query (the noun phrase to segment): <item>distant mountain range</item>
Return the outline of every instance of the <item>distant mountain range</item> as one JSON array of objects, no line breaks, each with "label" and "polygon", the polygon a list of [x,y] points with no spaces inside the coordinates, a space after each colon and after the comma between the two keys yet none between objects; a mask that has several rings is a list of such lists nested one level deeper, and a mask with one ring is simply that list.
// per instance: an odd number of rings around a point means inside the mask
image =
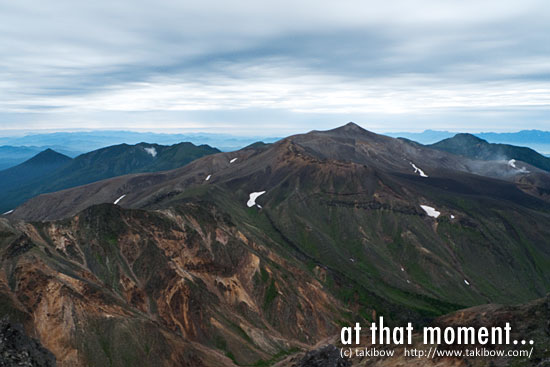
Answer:
[{"label": "distant mountain range", "polygon": [[[44,193],[56,191],[130,173],[150,172],[167,170],[179,167],[204,155],[219,152],[217,149],[204,145],[198,147],[190,143],[183,143],[166,146],[156,144],[140,143],[135,145],[121,144],[99,149],[79,156],[73,160],[67,156],[48,148],[22,164],[0,172],[0,212],[10,210],[31,197]],[[550,171],[550,159],[529,148],[515,146],[507,144],[498,144],[490,143],[472,134],[457,134],[451,138],[447,138],[433,144],[424,146],[477,160],[490,161],[508,160],[511,166],[515,166],[515,161],[523,162],[545,171]],[[39,147],[0,147],[8,155],[19,150],[23,154],[29,154]],[[538,142],[545,137],[545,133],[524,132]],[[444,136],[447,132],[427,131],[423,134],[433,137]],[[258,142],[248,146],[252,148],[263,148],[265,143]],[[544,183],[538,182],[538,186],[545,187]],[[103,136],[99,133],[91,138]],[[530,178],[538,177],[535,172]],[[413,145],[419,143],[408,141]],[[78,135],[71,135],[73,139]]]},{"label": "distant mountain range", "polygon": [[56,191],[130,173],[158,171],[173,169],[184,165],[202,156],[219,152],[219,150],[206,145],[195,146],[191,143],[181,143],[169,146],[141,143],[136,145],[121,144],[100,149],[79,156],[73,159],[50,149],[45,150],[34,157],[14,167],[0,171],[0,212],[8,211],[32,197],[44,193]]},{"label": "distant mountain range", "polygon": [[[490,132],[476,133],[472,134],[479,138],[486,140],[491,143],[499,143],[510,144],[518,146],[529,147],[545,155],[550,155],[550,132],[537,130],[522,130],[518,132],[506,133],[498,133]],[[432,144],[444,139],[450,138],[457,134],[456,132],[428,130],[420,133],[400,132],[392,133],[385,133],[385,135],[396,137],[402,137],[424,144]]]},{"label": "distant mountain range", "polygon": [[0,146],[4,145],[17,146],[38,146],[49,147],[60,152],[64,150],[83,153],[109,146],[121,144],[137,144],[141,142],[154,143],[164,145],[171,145],[183,142],[189,142],[199,145],[206,144],[224,151],[229,151],[239,149],[256,142],[263,141],[267,143],[280,139],[275,137],[255,136],[243,136],[224,134],[198,133],[180,134],[171,134],[125,131],[106,131],[96,130],[98,131],[64,132],[37,134],[30,134],[23,136],[12,136],[0,137]]},{"label": "distant mountain range", "polygon": [[[154,143],[162,145],[170,145],[185,141],[193,143],[197,145],[206,144],[224,151],[230,151],[237,150],[256,142],[261,141],[268,143],[278,141],[279,137],[255,136],[241,136],[225,134],[196,133],[188,134],[166,134],[125,131],[91,131],[89,132],[63,132],[0,137],[0,170],[14,166],[49,148],[71,157],[94,150],[123,143],[133,145],[142,142]],[[513,133],[486,133],[472,134],[493,143],[503,143],[528,147],[550,157],[550,132],[535,130],[524,130]],[[453,136],[457,133],[446,131],[427,130],[421,133],[402,132],[398,133],[386,133],[387,136],[406,138],[424,144],[431,144]]]}]

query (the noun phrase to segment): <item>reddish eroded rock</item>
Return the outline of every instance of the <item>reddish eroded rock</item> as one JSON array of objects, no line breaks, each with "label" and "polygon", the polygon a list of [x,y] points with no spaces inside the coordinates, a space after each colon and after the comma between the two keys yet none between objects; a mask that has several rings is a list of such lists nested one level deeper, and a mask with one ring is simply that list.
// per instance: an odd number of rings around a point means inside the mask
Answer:
[{"label": "reddish eroded rock", "polygon": [[[154,212],[123,210],[109,205],[90,208],[71,220],[22,226],[20,235],[1,250],[0,256],[4,256],[1,267],[10,286],[3,288],[33,318],[29,324],[43,344],[55,354],[60,365],[90,365],[123,357],[127,353],[132,360],[149,348],[162,364],[178,363],[192,366],[233,365],[235,361],[247,364],[269,359],[281,351],[304,347],[336,332],[337,326],[333,319],[333,311],[341,307],[317,280],[287,259],[281,257],[213,209],[191,203],[168,211]],[[114,352],[112,348],[122,348],[120,336],[131,331],[125,343],[136,345],[128,352]],[[26,251],[14,252],[22,238],[31,246]],[[150,340],[153,334],[166,341],[163,347]],[[185,344],[185,354],[172,349]]]}]

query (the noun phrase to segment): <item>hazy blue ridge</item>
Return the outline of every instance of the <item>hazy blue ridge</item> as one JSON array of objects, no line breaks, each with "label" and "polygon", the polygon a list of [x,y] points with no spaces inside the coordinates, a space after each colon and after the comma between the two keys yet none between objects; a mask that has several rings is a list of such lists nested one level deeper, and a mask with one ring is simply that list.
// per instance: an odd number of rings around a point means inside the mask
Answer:
[{"label": "hazy blue ridge", "polygon": [[205,145],[197,146],[191,143],[185,142],[168,146],[156,144],[142,143],[134,145],[120,144],[96,150],[80,155],[73,159],[49,149],[45,150],[29,160],[23,163],[0,172],[0,213],[13,209],[32,197],[45,193],[57,191],[94,182],[105,179],[132,173],[151,172],[175,169],[203,156],[220,152],[218,149]]},{"label": "hazy blue ridge", "polygon": [[[491,132],[475,133],[471,134],[490,143],[494,143],[509,144],[533,149],[539,153],[546,155],[550,155],[550,132],[537,130],[521,130],[523,131],[508,133],[497,133]],[[420,133],[400,132],[384,133],[392,137],[400,137],[415,141],[422,144],[433,144],[445,139],[455,136],[459,132],[440,131],[430,130],[426,130]]]},{"label": "hazy blue ridge", "polygon": [[92,131],[88,132],[63,132],[40,134],[32,134],[23,136],[7,137],[0,137],[0,145],[21,146],[35,146],[50,147],[60,152],[64,149],[69,151],[82,152],[87,152],[109,146],[120,144],[137,144],[143,142],[147,142],[153,144],[170,145],[182,142],[190,142],[196,145],[206,144],[212,147],[216,147],[222,151],[228,151],[237,150],[253,143],[260,141],[267,143],[273,142],[279,140],[279,137],[252,136],[240,136],[225,134],[200,133],[180,134],[151,133],[147,132],[118,131]]}]

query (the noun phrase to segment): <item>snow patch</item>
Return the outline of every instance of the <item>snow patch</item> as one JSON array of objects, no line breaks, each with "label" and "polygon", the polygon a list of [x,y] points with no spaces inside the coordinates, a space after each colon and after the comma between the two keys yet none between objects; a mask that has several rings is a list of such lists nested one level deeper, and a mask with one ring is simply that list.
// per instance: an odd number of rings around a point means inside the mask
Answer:
[{"label": "snow patch", "polygon": [[434,208],[426,205],[420,205],[421,208],[426,212],[428,216],[436,218],[438,218],[441,213]]},{"label": "snow patch", "polygon": [[12,213],[13,213],[14,210],[12,210],[14,209],[10,210],[2,214],[3,215],[8,215]]},{"label": "snow patch", "polygon": [[211,174],[209,174],[205,179],[205,181],[207,181],[211,178]]},{"label": "snow patch", "polygon": [[508,165],[513,168],[517,168],[515,162],[516,164],[516,160],[514,159],[512,159],[508,161]]},{"label": "snow patch", "polygon": [[404,272],[405,271],[403,267],[401,267],[401,271]]},{"label": "snow patch", "polygon": [[415,172],[416,173],[417,173],[422,177],[430,177],[424,173],[423,170],[422,170],[415,165],[414,163],[410,162],[411,166],[414,168]]},{"label": "snow patch", "polygon": [[451,219],[455,219],[455,216],[451,214],[450,217]]},{"label": "snow patch", "polygon": [[115,200],[113,204],[115,204],[115,205],[119,203],[126,195],[126,194],[123,195],[119,197],[119,198]]},{"label": "snow patch", "polygon": [[465,279],[464,278],[464,283],[469,286],[471,284]]},{"label": "snow patch", "polygon": [[255,201],[259,196],[263,195],[266,191],[263,191],[259,192],[254,192],[249,194],[249,199],[247,203],[248,208],[249,207],[252,207],[257,204],[255,202]]},{"label": "snow patch", "polygon": [[146,152],[152,156],[152,157],[156,157],[157,153],[156,149],[153,147],[146,148],[148,147],[144,148]]},{"label": "snow patch", "polygon": [[230,164],[235,162],[238,158],[234,158],[232,159],[231,159],[229,163],[230,163]]}]

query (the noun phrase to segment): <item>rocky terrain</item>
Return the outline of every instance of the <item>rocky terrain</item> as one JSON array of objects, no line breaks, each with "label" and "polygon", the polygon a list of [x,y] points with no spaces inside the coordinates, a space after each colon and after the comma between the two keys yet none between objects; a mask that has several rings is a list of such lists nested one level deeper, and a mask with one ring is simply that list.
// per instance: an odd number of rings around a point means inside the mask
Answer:
[{"label": "rocky terrain", "polygon": [[[292,367],[352,367],[352,362],[347,359],[341,358],[339,349],[332,345],[328,345],[308,352],[297,362],[292,364]],[[286,361],[287,363],[290,361]]]},{"label": "rocky terrain", "polygon": [[148,365],[170,365],[176,362],[191,366],[204,365],[215,365],[250,364],[288,353],[336,332],[338,319],[344,317],[345,308],[323,289],[322,284],[293,260],[284,258],[285,251],[278,253],[269,247],[270,240],[248,231],[242,232],[225,216],[212,207],[189,204],[161,212],[126,210],[107,204],[89,208],[70,220],[39,224],[20,224],[14,227],[4,221],[1,228],[3,277],[0,281],[3,304],[8,313],[24,315],[25,324],[58,359],[59,365],[127,365],[133,361],[148,361]]},{"label": "rocky terrain", "polygon": [[[458,311],[441,317],[433,321],[430,325],[444,327],[471,326],[477,328],[481,327],[502,326],[508,321],[512,326],[511,340],[533,340],[534,344],[519,345],[485,346],[484,345],[439,347],[445,349],[463,351],[468,348],[483,347],[493,350],[507,351],[512,350],[524,350],[528,352],[532,349],[531,357],[516,356],[512,357],[444,357],[426,358],[404,357],[403,347],[396,348],[395,358],[357,358],[353,360],[353,366],[375,367],[390,366],[471,366],[479,367],[494,366],[534,366],[541,367],[550,366],[550,296],[517,306],[508,306],[489,304]],[[407,347],[426,349],[426,346],[422,344],[422,336],[416,333],[414,345]]]},{"label": "rocky terrain", "polygon": [[49,351],[42,347],[38,341],[28,337],[20,324],[10,322],[9,318],[3,318],[0,322],[0,366],[5,367],[25,366],[26,367],[56,367],[56,361],[54,355]]},{"label": "rocky terrain", "polygon": [[[341,364],[330,349],[320,349],[322,343],[338,334],[340,327],[356,321],[366,323],[381,315],[394,326],[409,321],[424,326],[439,317],[467,307],[497,303],[507,305],[468,309],[463,315],[499,314],[499,310],[546,296],[550,285],[550,203],[538,183],[550,177],[547,172],[517,160],[516,168],[503,161],[476,160],[371,133],[351,123],[335,130],[293,136],[270,145],[256,144],[236,152],[212,154],[172,171],[127,175],[33,198],[0,220],[0,304],[5,313],[16,319],[55,356],[60,366],[148,365],[223,366],[315,365],[317,359]],[[528,323],[538,314],[518,309]]]}]

